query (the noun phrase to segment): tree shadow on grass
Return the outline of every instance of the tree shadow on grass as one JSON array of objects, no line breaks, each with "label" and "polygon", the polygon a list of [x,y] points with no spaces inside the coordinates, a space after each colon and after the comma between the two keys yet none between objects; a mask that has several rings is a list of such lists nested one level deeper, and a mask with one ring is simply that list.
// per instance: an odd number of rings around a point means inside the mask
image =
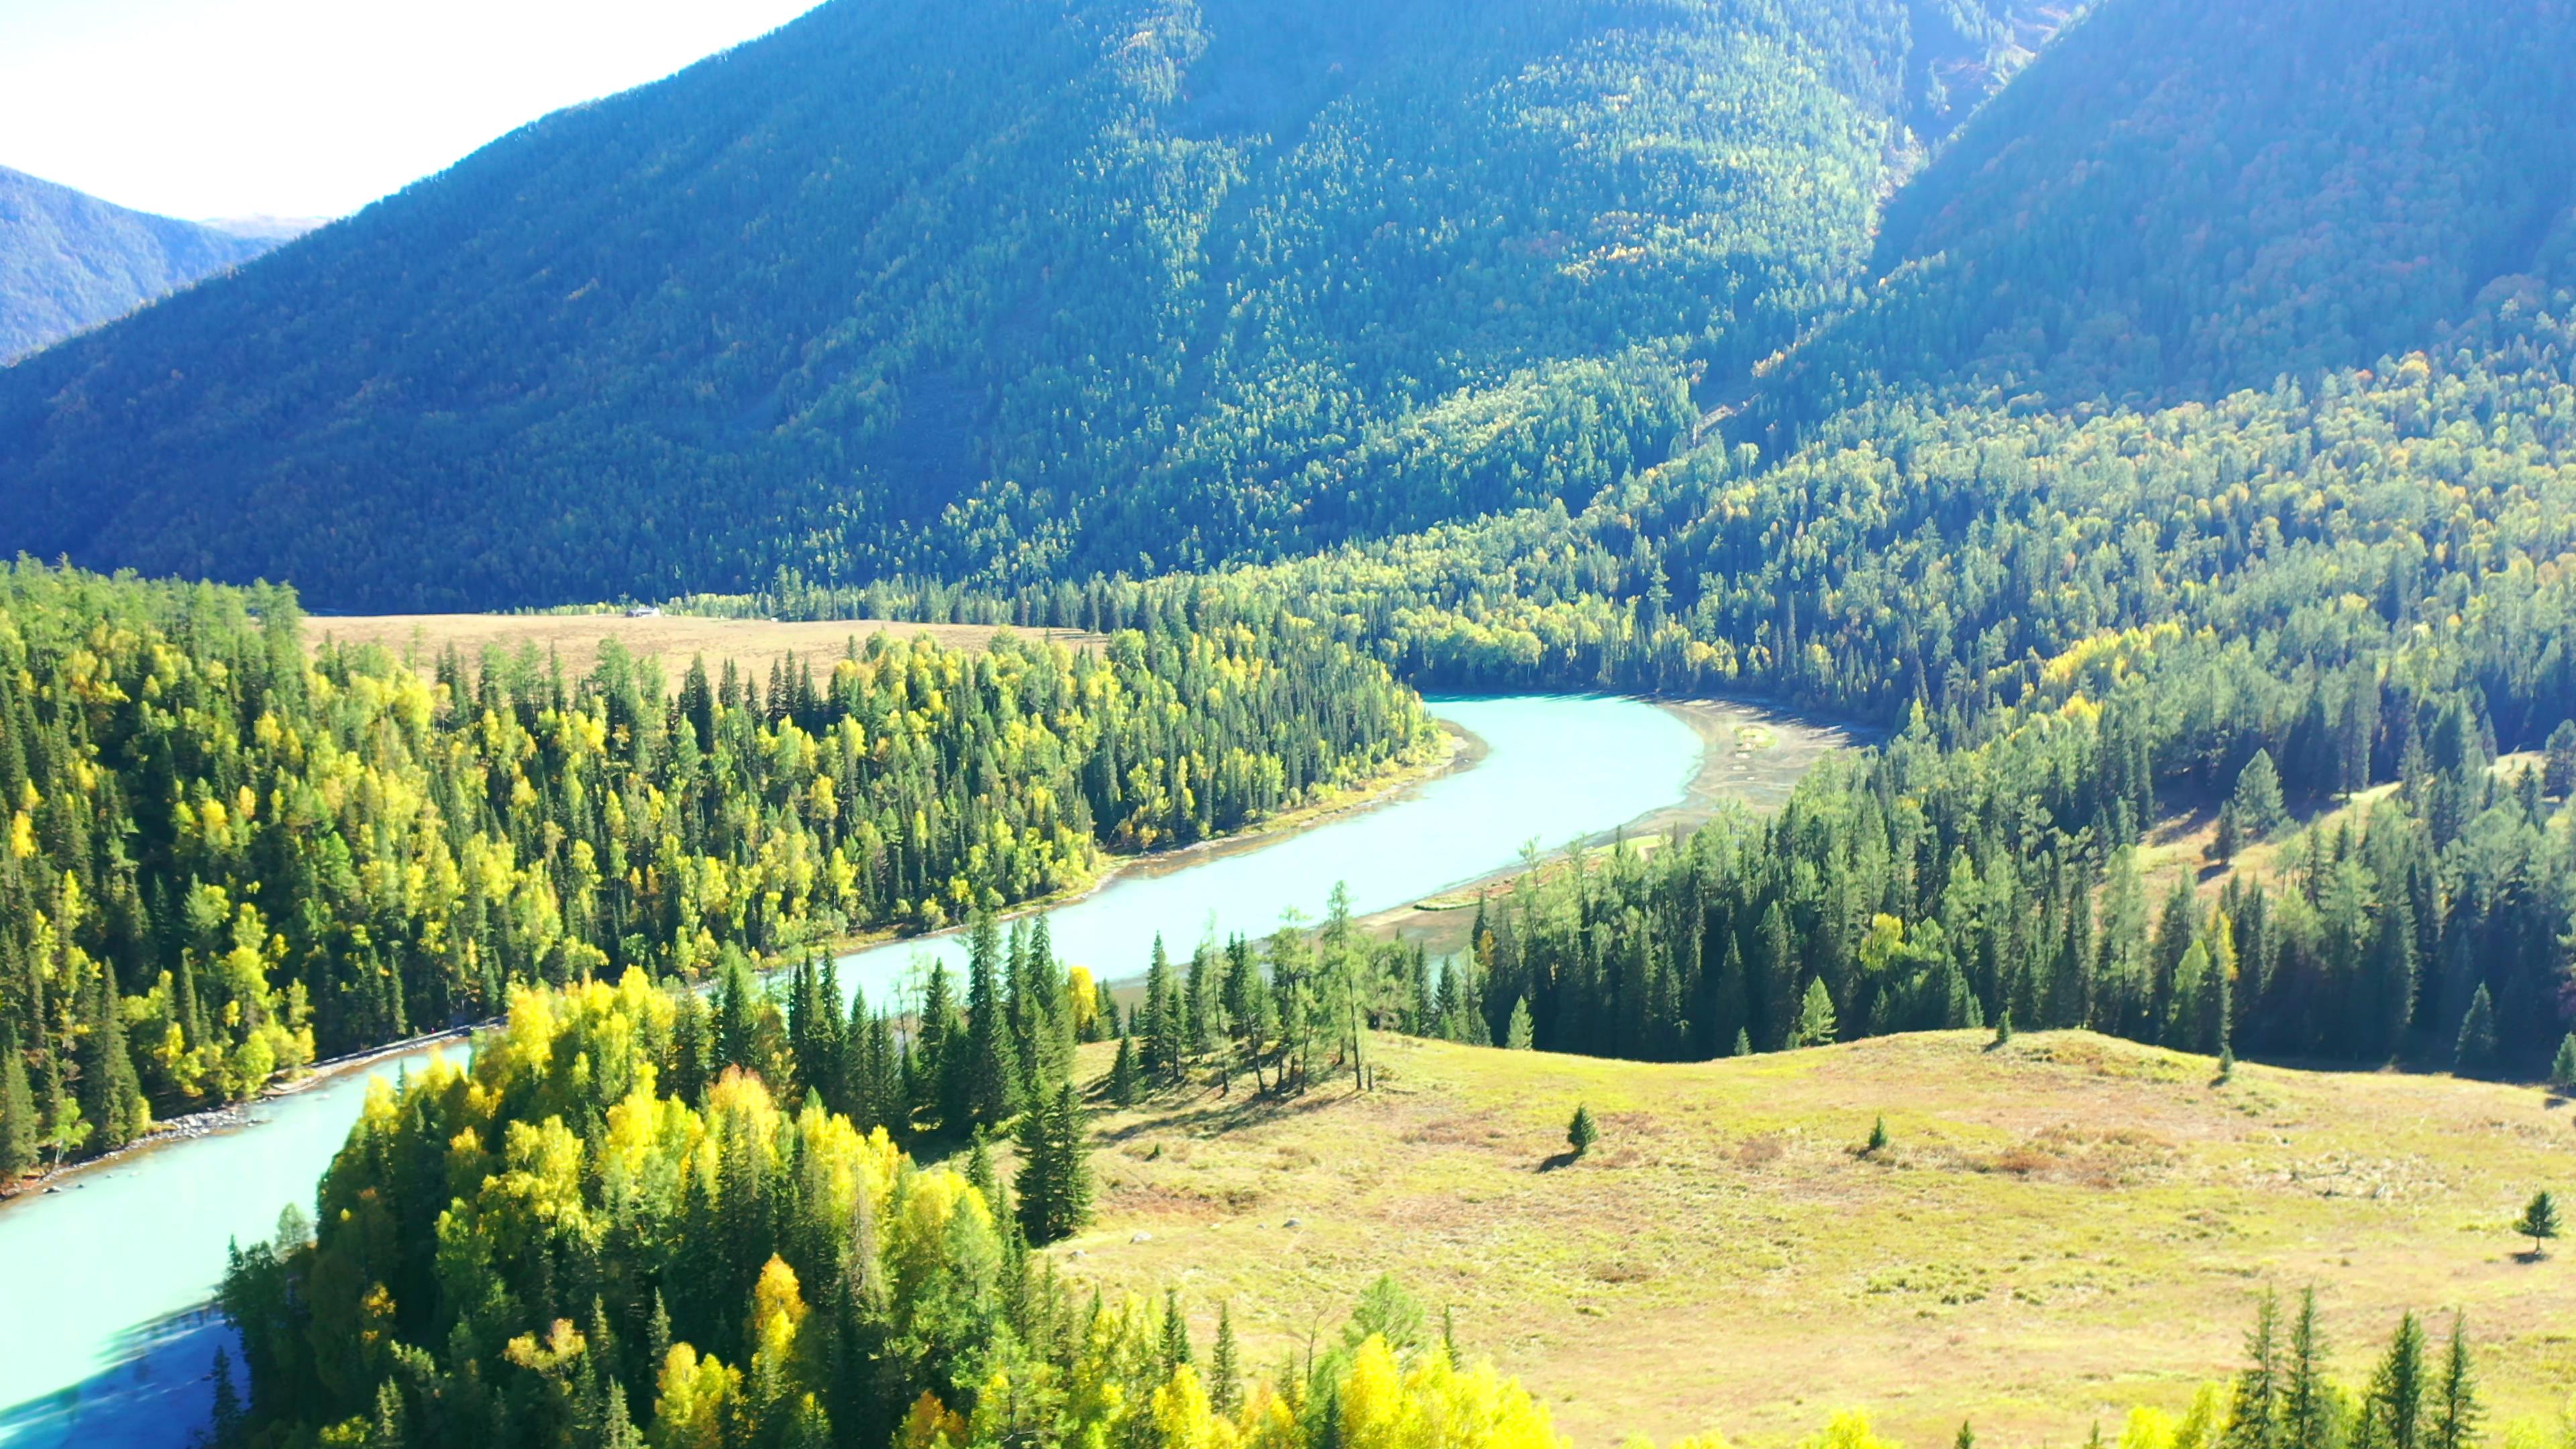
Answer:
[{"label": "tree shadow on grass", "polygon": [[1572,1166],[1579,1158],[1579,1154],[1569,1150],[1556,1153],[1541,1161],[1534,1170],[1540,1173],[1548,1173]]}]

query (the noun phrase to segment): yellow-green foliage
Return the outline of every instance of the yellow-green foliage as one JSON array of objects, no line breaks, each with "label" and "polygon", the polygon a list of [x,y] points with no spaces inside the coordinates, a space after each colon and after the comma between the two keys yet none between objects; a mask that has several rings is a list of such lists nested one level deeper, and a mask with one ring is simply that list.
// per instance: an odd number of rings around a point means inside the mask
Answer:
[{"label": "yellow-green foliage", "polygon": [[[511,983],[613,976],[628,966],[684,977],[846,930],[943,924],[976,908],[1042,897],[1092,880],[1103,854],[1219,835],[1375,775],[1430,738],[1418,701],[1384,669],[1285,614],[1208,609],[1118,633],[1096,652],[1005,638],[981,653],[877,637],[839,659],[774,669],[765,683],[693,670],[673,695],[652,666],[606,646],[593,672],[574,680],[522,658],[440,659],[427,674],[373,648],[304,650],[292,593],[142,583],[23,563],[0,569],[0,1003],[36,1081],[105,1064],[68,1102],[188,1104],[247,1096],[279,1069],[499,1012]],[[141,1093],[95,1090],[128,1051]],[[69,1105],[47,1111],[48,1136],[77,1136]],[[104,1143],[117,1146],[134,1126],[121,1107]]]},{"label": "yellow-green foliage", "polygon": [[1166,1317],[1131,1296],[1078,1309],[972,1182],[947,1167],[918,1167],[879,1130],[865,1134],[816,1106],[785,1112],[759,1077],[731,1070],[693,1103],[662,1095],[678,1014],[671,996],[632,971],[619,983],[516,992],[508,1024],[484,1040],[470,1068],[440,1059],[396,1089],[377,1087],[322,1186],[314,1236],[291,1224],[276,1242],[236,1254],[224,1300],[240,1324],[259,1422],[352,1445],[381,1444],[386,1424],[504,1425],[507,1445],[587,1445],[639,1430],[660,1449],[893,1440],[912,1449],[1019,1443],[1207,1449],[1305,1449],[1327,1434],[1347,1449],[1552,1449],[1547,1411],[1489,1365],[1459,1368],[1441,1347],[1397,1349],[1367,1333],[1291,1380],[1218,1386],[1166,1353]]}]

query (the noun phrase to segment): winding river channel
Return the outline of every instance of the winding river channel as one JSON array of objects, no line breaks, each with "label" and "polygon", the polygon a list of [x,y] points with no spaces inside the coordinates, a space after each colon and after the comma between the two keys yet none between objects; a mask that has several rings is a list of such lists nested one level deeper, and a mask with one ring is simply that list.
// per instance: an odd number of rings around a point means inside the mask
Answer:
[{"label": "winding river channel", "polygon": [[[0,1446],[185,1446],[205,1420],[211,1359],[226,1332],[205,1305],[230,1241],[268,1237],[285,1205],[305,1202],[360,1109],[369,1081],[425,1059],[428,1049],[394,1056],[249,1108],[251,1126],[152,1148],[66,1179],[59,1190],[0,1205]],[[1547,850],[1667,812],[1708,788],[1709,722],[1635,700],[1598,697],[1432,699],[1432,712],[1478,744],[1452,770],[1300,831],[1142,861],[1048,917],[1058,957],[1113,980],[1141,972],[1158,931],[1180,956],[1206,933],[1267,932],[1287,909],[1319,916],[1332,884],[1347,881],[1357,914],[1387,910],[1512,867],[1527,841]],[[935,952],[962,960],[962,943],[950,937],[897,943],[845,957],[841,975],[883,1003]]]}]

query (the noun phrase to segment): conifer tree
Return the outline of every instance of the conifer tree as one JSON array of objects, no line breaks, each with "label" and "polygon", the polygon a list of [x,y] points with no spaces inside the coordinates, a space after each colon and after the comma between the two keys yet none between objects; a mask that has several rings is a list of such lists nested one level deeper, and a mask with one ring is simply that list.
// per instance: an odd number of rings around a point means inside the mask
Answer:
[{"label": "conifer tree", "polygon": [[39,1139],[36,1108],[15,1030],[5,1017],[0,1015],[0,1182],[30,1171],[36,1163]]},{"label": "conifer tree", "polygon": [[1140,1093],[1133,1036],[1121,1035],[1109,1078],[1108,1090],[1111,1101],[1119,1107],[1129,1107],[1135,1104]]},{"label": "conifer tree", "polygon": [[2550,1084],[2563,1092],[2576,1092],[2576,1032],[2563,1037],[2555,1055],[2549,1075]]},{"label": "conifer tree", "polygon": [[1803,997],[1796,1024],[1789,1040],[1792,1048],[1831,1044],[1837,1038],[1838,1026],[1832,997],[1821,976],[1811,978]]},{"label": "conifer tree", "polygon": [[1749,1034],[1746,1030],[1739,1028],[1734,1041],[1730,1055],[1739,1058],[1751,1055],[1753,1050]]},{"label": "conifer tree", "polygon": [[1584,1156],[1598,1139],[1598,1133],[1596,1125],[1587,1105],[1578,1105],[1569,1125],[1567,1139],[1576,1157]]},{"label": "conifer tree", "polygon": [[1176,1288],[1168,1288],[1161,1327],[1161,1360],[1167,1372],[1195,1363],[1194,1353],[1189,1337],[1187,1321],[1182,1311]]},{"label": "conifer tree", "polygon": [[1174,981],[1171,963],[1161,934],[1155,934],[1147,976],[1142,1021],[1138,1031],[1143,1040],[1143,1068],[1158,1085],[1170,1084],[1178,1079],[1184,1057],[1182,1007]]},{"label": "conifer tree", "polygon": [[1883,1114],[1875,1119],[1873,1127],[1863,1150],[1865,1154],[1875,1154],[1887,1148],[1891,1141]]},{"label": "conifer tree", "polygon": [[2235,1378],[2227,1423],[2219,1449],[2281,1449],[2283,1433],[2281,1352],[2278,1337],[2278,1301],[2268,1289],[2258,1301],[2256,1321],[2245,1342],[2247,1365]]},{"label": "conifer tree", "polygon": [[969,1184],[975,1187],[985,1200],[998,1214],[1002,1208],[997,1175],[991,1156],[987,1129],[979,1123],[973,1130],[965,1176]]},{"label": "conifer tree", "polygon": [[149,1129],[150,1115],[127,1048],[123,1018],[113,985],[102,975],[96,987],[90,1030],[81,1047],[80,1103],[84,1114],[94,1127],[93,1147],[100,1151],[113,1151],[129,1144]]},{"label": "conifer tree", "polygon": [[2006,1005],[1999,1012],[1996,1020],[1995,1033],[1992,1045],[1999,1048],[2010,1044],[2014,1034],[2013,1020],[2010,1006]]},{"label": "conifer tree", "polygon": [[736,953],[726,957],[719,980],[715,1016],[716,1066],[707,1078],[711,1082],[720,1075],[723,1067],[738,1067],[755,1072],[762,1068],[758,1046],[758,989],[743,957]]},{"label": "conifer tree", "polygon": [[2427,1385],[2423,1335],[2419,1321],[2411,1311],[2403,1315],[2387,1351],[2375,1369],[2366,1391],[2357,1441],[2365,1449],[2422,1449],[2423,1410]]},{"label": "conifer tree", "polygon": [[[1221,1302],[1219,1320],[1211,1356],[1208,1388],[1212,1404],[1220,1414],[1233,1415],[1241,1404],[1243,1370],[1239,1345],[1230,1322],[1230,1302]],[[2457,1449],[2446,1444],[2442,1449]]]},{"label": "conifer tree", "polygon": [[2493,1069],[2497,1053],[2496,1021],[2492,1001],[2485,984],[2481,983],[2474,994],[2462,1023],[2455,1047],[2454,1071],[2463,1076],[2484,1076]]},{"label": "conifer tree", "polygon": [[910,1090],[914,1109],[949,1130],[963,1126],[969,1119],[962,1023],[958,1020],[945,963],[933,960],[915,1026],[908,1043]]},{"label": "conifer tree", "polygon": [[2544,786],[2550,796],[2564,798],[2576,792],[2576,720],[2562,720],[2546,738],[2544,766]]},{"label": "conifer tree", "polygon": [[2281,1439],[2284,1449],[2333,1449],[2338,1416],[2333,1390],[2325,1380],[2325,1361],[2329,1352],[2318,1321],[2314,1289],[2303,1290],[2300,1310],[2293,1323],[2281,1402]]},{"label": "conifer tree", "polygon": [[2530,1238],[2533,1245],[2529,1256],[2535,1259],[2543,1256],[2543,1244],[2559,1236],[2560,1229],[2559,1216],[2552,1194],[2544,1189],[2530,1199],[2512,1230],[2519,1235]]},{"label": "conifer tree", "polygon": [[[1515,999],[1507,1029],[1505,1045],[1509,1050],[1528,1050],[1532,1049],[1533,1033],[1528,999],[1525,995]],[[2571,1037],[2571,1041],[2576,1041],[2576,1037]]]},{"label": "conifer tree", "polygon": [[1975,1449],[1977,1441],[1970,1421],[1963,1420],[1954,1438],[1954,1449]]},{"label": "conifer tree", "polygon": [[2240,772],[2227,806],[2245,843],[2259,842],[2278,829],[2283,820],[2284,810],[2280,774],[2268,750],[2259,750]]},{"label": "conifer tree", "polygon": [[970,1121],[981,1128],[1000,1124],[1014,1113],[1013,1088],[1018,1074],[1012,1070],[1007,1021],[999,976],[1001,947],[997,923],[990,911],[978,912],[971,933],[968,999],[960,1091],[963,1120],[945,1123],[952,1131]]},{"label": "conifer tree", "polygon": [[1016,1133],[1021,1162],[1016,1186],[1018,1223],[1027,1241],[1041,1246],[1077,1232],[1091,1217],[1092,1189],[1081,1107],[1069,1082],[1045,1103],[1034,1106],[1022,1117]]},{"label": "conifer tree", "polygon": [[2468,1449],[2475,1440],[2484,1411],[2478,1400],[2474,1370],[2466,1339],[2464,1315],[2455,1313],[2433,1406],[2433,1419],[2428,1437],[2428,1449]]},{"label": "conifer tree", "polygon": [[209,1449],[241,1449],[245,1442],[245,1417],[232,1372],[231,1355],[226,1347],[218,1345],[212,1365],[211,1376],[213,1382],[211,1420],[208,1436]]}]

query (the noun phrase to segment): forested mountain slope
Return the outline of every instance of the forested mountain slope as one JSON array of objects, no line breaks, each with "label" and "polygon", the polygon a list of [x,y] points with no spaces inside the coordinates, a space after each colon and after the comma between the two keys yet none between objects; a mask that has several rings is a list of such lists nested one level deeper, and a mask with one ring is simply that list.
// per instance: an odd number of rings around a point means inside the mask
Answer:
[{"label": "forested mountain slope", "polygon": [[1940,385],[2028,407],[2202,399],[2436,343],[2483,302],[2538,305],[2576,274],[2576,11],[2542,0],[2432,7],[2381,0],[2123,0],[2097,8],[1961,131],[1955,144],[1888,205],[1872,265],[1879,278],[1870,304],[1823,331],[1781,368],[1788,414],[1813,419],[1883,383]]},{"label": "forested mountain slope", "polygon": [[118,207],[74,190],[0,166],[0,366],[73,334],[123,315],[224,268],[246,261],[273,248],[277,241],[234,235],[196,224]]},{"label": "forested mountain slope", "polygon": [[546,118],[278,259],[0,379],[0,545],[163,573],[288,577],[325,606],[451,606],[743,586],[787,564],[841,579],[908,571],[1003,578],[1178,566],[1592,492],[1666,453],[1690,421],[1693,368],[1737,375],[1847,296],[1866,263],[1876,205],[1918,153],[1903,124],[1918,102],[1936,131],[2067,7],[1839,0],[1208,0],[1084,0],[1068,6],[837,2],[776,33],[648,88]]}]

